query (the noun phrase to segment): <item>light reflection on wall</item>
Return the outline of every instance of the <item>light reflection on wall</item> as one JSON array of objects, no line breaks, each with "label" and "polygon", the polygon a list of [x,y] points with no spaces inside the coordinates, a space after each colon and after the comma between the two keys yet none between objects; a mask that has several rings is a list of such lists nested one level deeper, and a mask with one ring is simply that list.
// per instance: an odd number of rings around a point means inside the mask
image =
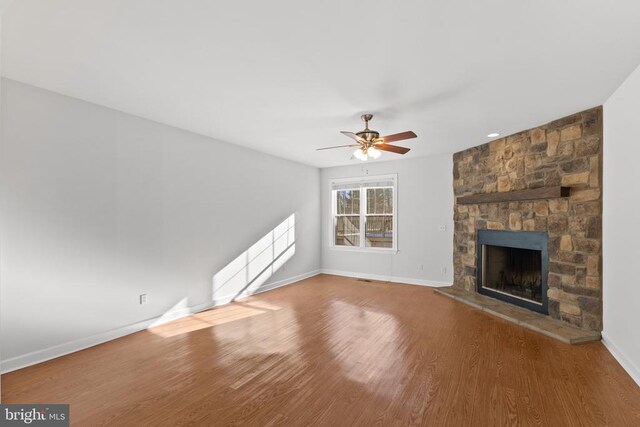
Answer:
[{"label": "light reflection on wall", "polygon": [[295,254],[295,214],[292,214],[217,273],[213,276],[213,300],[229,298],[233,299],[251,294],[259,288]]},{"label": "light reflection on wall", "polygon": [[[214,303],[226,303],[241,297],[250,295],[257,290],[295,254],[295,214],[292,214],[256,242],[217,273],[213,276],[213,288],[212,299]],[[266,311],[259,307],[253,302],[251,306],[245,303],[239,303],[200,313],[163,325],[182,316],[184,312],[189,310],[187,298],[184,298],[151,324],[149,330],[155,334],[168,337],[241,319],[254,316],[278,309],[277,307],[269,307]]]}]

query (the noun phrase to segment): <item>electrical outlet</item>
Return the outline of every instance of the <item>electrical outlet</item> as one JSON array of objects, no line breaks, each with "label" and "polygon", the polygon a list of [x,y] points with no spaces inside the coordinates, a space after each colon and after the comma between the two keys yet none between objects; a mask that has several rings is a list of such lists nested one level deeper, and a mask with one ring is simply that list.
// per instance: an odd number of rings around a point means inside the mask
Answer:
[{"label": "electrical outlet", "polygon": [[420,271],[424,270],[424,265],[422,264],[419,265],[419,270],[422,270]]},{"label": "electrical outlet", "polygon": [[147,294],[141,294],[139,297],[139,301],[140,305],[142,305],[147,304],[148,300],[147,298]]},{"label": "electrical outlet", "polygon": [[447,269],[448,268],[444,267],[442,269],[442,274],[445,275],[447,274]]},{"label": "electrical outlet", "polygon": [[444,232],[445,231],[447,230],[447,226],[445,225],[440,225],[439,228],[439,230]]}]

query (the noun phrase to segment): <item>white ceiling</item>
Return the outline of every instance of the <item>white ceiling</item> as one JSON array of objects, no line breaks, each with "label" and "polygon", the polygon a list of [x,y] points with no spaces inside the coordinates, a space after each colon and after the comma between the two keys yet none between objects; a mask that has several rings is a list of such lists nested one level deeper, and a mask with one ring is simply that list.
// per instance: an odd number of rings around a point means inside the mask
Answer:
[{"label": "white ceiling", "polygon": [[[361,130],[360,113],[375,112],[372,127],[384,135],[412,129],[420,136],[403,144],[413,150],[405,157],[451,152],[486,142],[488,132],[513,133],[602,103],[640,62],[640,2],[636,0],[457,0],[347,1],[255,0],[21,0],[10,5],[3,18],[2,74],[6,77],[257,150],[320,167],[352,163],[349,148],[316,153],[315,148],[350,143],[339,130]],[[397,154],[383,153],[381,161],[400,158]]]}]

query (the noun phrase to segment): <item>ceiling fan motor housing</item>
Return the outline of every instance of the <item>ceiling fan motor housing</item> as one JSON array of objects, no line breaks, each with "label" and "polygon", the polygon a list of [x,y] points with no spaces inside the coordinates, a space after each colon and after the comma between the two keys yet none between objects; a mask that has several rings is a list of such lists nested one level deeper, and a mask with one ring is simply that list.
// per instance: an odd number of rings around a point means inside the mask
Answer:
[{"label": "ceiling fan motor housing", "polygon": [[364,130],[356,133],[356,135],[369,142],[373,141],[375,139],[379,138],[379,132],[372,130],[366,129]]},{"label": "ceiling fan motor housing", "polygon": [[361,131],[356,133],[358,136],[368,142],[372,142],[375,139],[379,138],[379,132],[374,130],[370,130],[368,126],[368,122],[373,118],[373,114],[364,114],[360,117],[365,123],[365,129]]}]

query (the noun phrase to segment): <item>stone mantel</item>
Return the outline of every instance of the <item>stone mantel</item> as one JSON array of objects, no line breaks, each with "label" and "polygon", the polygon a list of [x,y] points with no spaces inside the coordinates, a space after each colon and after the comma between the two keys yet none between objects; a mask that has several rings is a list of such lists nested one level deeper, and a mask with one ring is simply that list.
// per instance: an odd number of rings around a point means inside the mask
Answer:
[{"label": "stone mantel", "polygon": [[497,192],[476,194],[465,196],[461,196],[457,198],[457,204],[473,204],[488,203],[537,200],[565,197],[569,197],[571,188],[572,187],[554,186],[552,187],[544,187],[521,190],[506,192]]}]

